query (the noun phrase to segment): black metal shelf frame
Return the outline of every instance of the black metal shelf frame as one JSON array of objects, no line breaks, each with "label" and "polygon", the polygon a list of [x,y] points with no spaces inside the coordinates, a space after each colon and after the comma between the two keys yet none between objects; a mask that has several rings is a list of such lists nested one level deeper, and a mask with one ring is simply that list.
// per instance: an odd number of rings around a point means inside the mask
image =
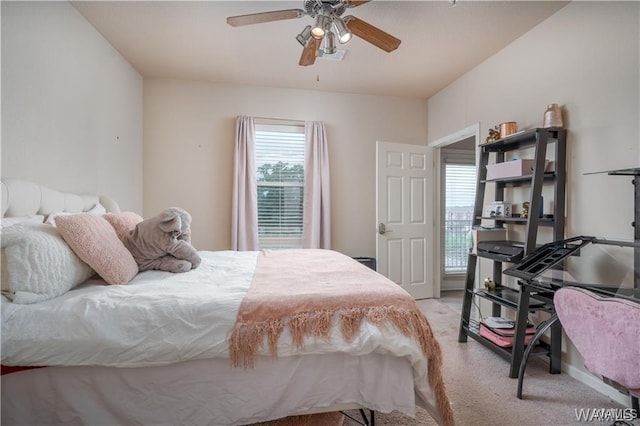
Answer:
[{"label": "black metal shelf frame", "polygon": [[[481,152],[479,163],[472,225],[477,226],[484,220],[493,220],[498,227],[513,226],[525,226],[524,255],[531,253],[537,246],[538,227],[552,227],[552,237],[554,241],[564,239],[566,184],[566,129],[558,128],[535,128],[511,135],[493,142],[479,145]],[[518,290],[502,286],[502,262],[494,259],[492,277],[498,289],[513,292],[512,297],[506,299],[479,289],[475,282],[476,271],[479,255],[469,254],[458,342],[466,342],[469,336],[491,349],[510,362],[509,377],[518,377],[525,347],[524,343],[529,311],[544,311],[554,315],[552,296],[536,291],[520,281]],[[488,184],[495,185],[495,201],[504,201],[504,192],[506,188],[519,187],[529,187],[529,212],[540,212],[542,185],[553,185],[553,206],[552,217],[539,217],[535,213],[526,218],[516,217],[483,217],[483,210],[485,194]],[[479,334],[479,330],[470,318],[472,302],[474,298],[484,298],[492,303],[492,316],[501,316],[502,307],[516,312],[516,322],[513,347],[507,349],[496,345]],[[531,175],[486,180],[490,154],[494,154],[496,163],[505,162],[505,152],[520,150],[534,147],[534,162],[533,171]],[[561,327],[555,324],[550,327],[550,343],[539,342],[541,349],[531,348],[530,353],[547,355],[550,359],[550,373],[560,373]],[[545,172],[545,163],[550,145],[554,155],[555,167],[553,172]],[[530,303],[535,300],[535,306]]]}]

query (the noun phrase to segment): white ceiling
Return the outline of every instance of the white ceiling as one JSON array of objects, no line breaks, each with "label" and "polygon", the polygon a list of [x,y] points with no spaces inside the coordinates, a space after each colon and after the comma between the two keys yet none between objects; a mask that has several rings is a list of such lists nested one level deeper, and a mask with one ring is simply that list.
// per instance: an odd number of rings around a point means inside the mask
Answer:
[{"label": "white ceiling", "polygon": [[318,58],[313,66],[301,67],[298,63],[302,49],[294,37],[314,19],[308,17],[232,28],[225,22],[228,16],[294,8],[303,9],[303,1],[263,1],[88,1],[72,2],[78,11],[105,37],[142,76],[211,81],[265,86],[353,93],[428,98],[566,5],[566,1],[458,1],[454,6],[449,0],[429,1],[398,1],[376,0],[346,11],[343,16],[351,14],[403,40],[397,51],[387,53],[357,37],[338,48],[347,50],[342,62]]}]

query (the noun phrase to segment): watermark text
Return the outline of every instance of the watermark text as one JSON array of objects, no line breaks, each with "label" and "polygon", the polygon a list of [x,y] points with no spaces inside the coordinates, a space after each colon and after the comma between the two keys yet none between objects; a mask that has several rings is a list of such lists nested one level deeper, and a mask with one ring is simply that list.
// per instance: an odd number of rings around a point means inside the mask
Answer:
[{"label": "watermark text", "polygon": [[632,421],[639,416],[635,409],[629,408],[577,408],[575,411],[576,420],[580,422],[603,422],[626,421]]}]

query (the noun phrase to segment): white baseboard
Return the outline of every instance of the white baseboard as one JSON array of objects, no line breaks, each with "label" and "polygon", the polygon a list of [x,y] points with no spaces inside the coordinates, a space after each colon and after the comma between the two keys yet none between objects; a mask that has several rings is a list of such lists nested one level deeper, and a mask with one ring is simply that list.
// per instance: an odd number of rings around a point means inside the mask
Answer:
[{"label": "white baseboard", "polygon": [[454,291],[464,291],[465,289],[465,287],[464,286],[454,285],[446,285],[446,283],[442,283],[441,288],[441,292]]},{"label": "white baseboard", "polygon": [[567,364],[563,362],[562,365],[562,370],[566,372],[571,377],[599,392],[607,396],[612,400],[626,407],[631,407],[631,397],[622,393],[604,382],[599,378],[572,365]]}]

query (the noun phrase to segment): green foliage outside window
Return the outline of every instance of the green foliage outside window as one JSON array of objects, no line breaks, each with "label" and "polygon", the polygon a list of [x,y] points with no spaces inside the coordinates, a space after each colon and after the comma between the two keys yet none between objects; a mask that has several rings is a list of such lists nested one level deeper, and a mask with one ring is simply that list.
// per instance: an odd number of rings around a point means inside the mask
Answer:
[{"label": "green foliage outside window", "polygon": [[259,167],[257,172],[258,188],[258,218],[259,233],[261,237],[274,236],[278,237],[293,236],[302,236],[303,191],[304,169],[301,164],[290,164],[280,161],[275,164],[265,164]]}]

